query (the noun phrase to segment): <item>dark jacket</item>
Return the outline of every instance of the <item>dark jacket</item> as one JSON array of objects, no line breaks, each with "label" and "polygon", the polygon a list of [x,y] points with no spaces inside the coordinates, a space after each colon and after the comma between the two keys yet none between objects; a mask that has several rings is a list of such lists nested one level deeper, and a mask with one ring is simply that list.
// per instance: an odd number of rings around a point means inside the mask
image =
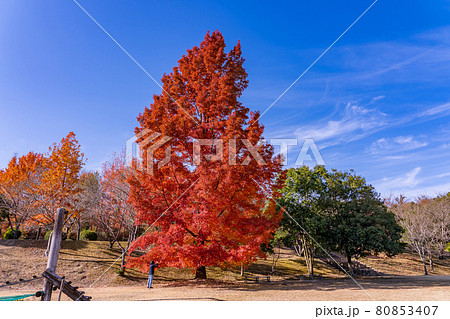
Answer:
[{"label": "dark jacket", "polygon": [[154,273],[154,269],[159,265],[157,264],[150,264],[149,271],[149,275],[153,275]]}]

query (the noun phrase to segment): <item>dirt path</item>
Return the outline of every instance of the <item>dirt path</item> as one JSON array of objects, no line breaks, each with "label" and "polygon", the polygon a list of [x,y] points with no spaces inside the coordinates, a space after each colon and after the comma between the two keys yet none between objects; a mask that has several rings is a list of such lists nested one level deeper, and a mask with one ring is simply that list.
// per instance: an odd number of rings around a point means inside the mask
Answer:
[{"label": "dirt path", "polygon": [[[344,278],[338,271],[318,261],[316,263],[316,273],[323,275],[324,279],[312,281],[294,279],[307,272],[303,259],[284,249],[277,264],[277,273],[271,277],[271,283],[245,284],[241,278],[239,269],[222,269],[215,267],[208,268],[208,281],[201,283],[192,279],[194,273],[188,269],[160,268],[155,275],[155,289],[147,290],[145,287],[147,275],[131,269],[127,270],[125,278],[115,274],[119,266],[117,262],[112,269],[108,269],[121,253],[117,248],[109,249],[107,242],[64,241],[62,245],[57,271],[60,276],[65,276],[94,300],[370,300],[368,293],[376,300],[450,300],[450,258],[440,261],[436,272],[429,276],[421,276],[420,262],[412,255],[405,254],[394,259],[388,259],[380,257],[372,257],[369,261],[377,268],[382,268],[383,273],[393,275],[402,274],[411,276],[369,277],[358,279],[367,292],[361,290],[352,280]],[[0,286],[7,281],[15,282],[21,279],[30,279],[34,275],[40,276],[47,262],[44,252],[47,245],[47,241],[19,240],[0,240]],[[0,296],[18,295],[24,293],[32,293],[42,289],[43,280],[39,279],[31,282],[0,288]],[[245,272],[251,276],[261,276],[271,271],[271,256],[266,260],[260,260],[249,267]],[[409,265],[414,265],[407,271],[403,271]],[[53,296],[57,298],[59,290]],[[93,289],[86,289],[93,284]]]},{"label": "dirt path", "polygon": [[[182,300],[242,300],[246,301],[255,300],[296,300],[309,301],[342,300],[346,301],[361,300],[371,300],[369,293],[376,301],[399,300],[450,300],[450,276],[419,276],[415,277],[399,277],[366,279],[359,281],[366,291],[361,290],[351,280],[343,279],[325,279],[318,281],[288,281],[281,283],[253,284],[236,286],[217,283],[198,284],[197,282],[188,282],[181,286],[164,286],[156,283],[155,288],[150,290],[143,287],[104,287],[88,289],[86,294],[92,296],[94,300],[113,300],[130,301],[134,300],[147,301]],[[28,292],[23,290],[0,290],[0,296],[12,295]]]}]

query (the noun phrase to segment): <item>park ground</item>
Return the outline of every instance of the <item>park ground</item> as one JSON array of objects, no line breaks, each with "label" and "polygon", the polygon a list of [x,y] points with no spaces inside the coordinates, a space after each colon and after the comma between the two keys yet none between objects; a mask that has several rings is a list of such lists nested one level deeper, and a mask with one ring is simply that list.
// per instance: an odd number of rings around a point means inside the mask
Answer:
[{"label": "park ground", "polygon": [[[291,250],[283,249],[278,260],[275,273],[271,276],[271,282],[245,283],[240,275],[240,269],[222,269],[214,267],[207,268],[209,279],[201,281],[195,280],[193,270],[165,268],[157,270],[154,281],[154,289],[145,289],[146,275],[134,270],[127,270],[124,277],[117,274],[119,267],[118,263],[110,267],[121,253],[117,246],[110,249],[107,242],[63,241],[56,273],[72,282],[95,300],[212,300],[306,300],[378,300],[450,300],[450,256],[443,260],[436,260],[435,271],[429,276],[423,276],[423,268],[417,256],[412,253],[407,253],[391,258],[383,256],[372,256],[362,260],[368,265],[384,273],[381,277],[355,277],[364,290],[359,287],[355,282],[319,260],[316,261],[316,274],[322,275],[322,279],[310,280],[302,277],[307,273],[303,258],[296,256]],[[46,265],[45,251],[47,242],[43,240],[0,240],[0,287],[7,281],[15,282],[21,279],[27,280],[42,273]],[[5,296],[32,293],[42,288],[42,278],[34,281],[0,288],[0,296]],[[253,276],[265,275],[272,271],[272,255],[265,260],[260,260],[246,269],[246,274]],[[38,300],[33,297],[26,300]]]}]

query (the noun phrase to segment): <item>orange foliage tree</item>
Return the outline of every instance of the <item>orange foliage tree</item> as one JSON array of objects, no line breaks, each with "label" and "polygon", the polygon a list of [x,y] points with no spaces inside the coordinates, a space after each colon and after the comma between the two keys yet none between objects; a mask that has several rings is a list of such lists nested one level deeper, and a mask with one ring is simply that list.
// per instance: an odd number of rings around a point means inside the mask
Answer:
[{"label": "orange foliage tree", "polygon": [[48,156],[31,152],[24,156],[12,158],[7,167],[0,171],[0,204],[2,211],[7,212],[6,219],[9,227],[17,232],[21,227],[26,230],[38,228],[37,237],[39,237],[41,228],[53,223],[56,208],[63,207],[69,210],[70,214],[67,218],[66,222],[79,213],[74,208],[77,200],[76,196],[80,191],[80,184],[79,180],[84,157],[74,133],[71,132],[57,144],[49,148]]},{"label": "orange foliage tree", "polygon": [[54,215],[57,208],[64,207],[70,212],[69,218],[77,213],[73,208],[74,204],[73,201],[76,195],[81,191],[79,182],[81,170],[84,164],[84,155],[80,150],[81,147],[77,141],[74,133],[70,132],[58,145],[56,143],[49,148],[49,154],[46,163],[45,169],[42,178],[42,183],[40,188],[41,194],[41,206],[43,209],[43,218],[47,219],[50,223],[54,223]]},{"label": "orange foliage tree", "polygon": [[18,234],[19,228],[29,221],[34,219],[39,214],[39,189],[46,164],[46,160],[42,154],[31,152],[26,155],[19,157],[13,157],[6,168],[0,171],[0,193],[4,196],[0,196],[0,204],[8,213],[6,217],[9,227],[14,230],[15,234]]},{"label": "orange foliage tree", "polygon": [[[268,243],[282,216],[276,212],[273,202],[267,202],[267,194],[273,191],[274,181],[281,168],[281,159],[274,155],[273,147],[261,141],[264,128],[258,121],[259,113],[251,113],[239,100],[248,82],[239,42],[226,54],[224,38],[217,30],[210,35],[209,31],[200,46],[187,51],[170,74],[162,76],[163,94],[154,96],[154,103],[138,117],[140,125],[136,132],[143,150],[144,166],[147,170],[138,171],[129,181],[131,186],[130,199],[136,210],[136,223],[150,228],[131,245],[131,251],[138,248],[145,250],[146,254],[140,257],[128,257],[127,266],[146,270],[151,260],[156,260],[163,266],[196,268],[196,278],[206,278],[206,266],[236,266],[253,262],[258,256],[263,257],[262,245]],[[160,147],[150,153],[144,142],[148,135],[156,132],[171,138],[164,147]],[[171,160],[165,165],[158,165],[150,172],[149,167],[166,157],[166,145],[172,147]],[[201,151],[201,157],[192,157],[195,148]]]}]

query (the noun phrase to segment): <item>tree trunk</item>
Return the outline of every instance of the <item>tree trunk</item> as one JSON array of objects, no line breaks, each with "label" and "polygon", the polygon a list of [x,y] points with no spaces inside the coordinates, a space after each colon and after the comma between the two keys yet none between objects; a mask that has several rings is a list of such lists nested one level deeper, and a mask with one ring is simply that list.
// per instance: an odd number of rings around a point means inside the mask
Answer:
[{"label": "tree trunk", "polygon": [[426,251],[423,243],[418,241],[413,241],[412,244],[414,248],[419,255],[424,267],[424,275],[428,275],[427,267],[426,262]]},{"label": "tree trunk", "polygon": [[307,246],[304,246],[303,252],[305,257],[305,261],[307,266],[308,274],[312,279],[314,278],[314,274],[313,259],[314,258],[313,255],[311,248]]},{"label": "tree trunk", "polygon": [[72,228],[72,224],[66,224],[66,230],[65,234],[66,234],[64,238],[64,235],[62,240],[66,240],[67,239]]},{"label": "tree trunk", "polygon": [[125,273],[125,267],[124,267],[126,259],[126,253],[128,250],[132,241],[133,236],[133,232],[129,232],[126,249],[120,243],[120,241],[117,241],[117,242],[119,246],[122,250],[121,261],[121,266],[120,270],[124,273]]},{"label": "tree trunk", "polygon": [[195,279],[207,279],[206,269],[205,266],[199,266],[196,270]]},{"label": "tree trunk", "polygon": [[430,271],[434,272],[434,264],[432,258],[429,258]]},{"label": "tree trunk", "polygon": [[81,227],[81,223],[79,217],[77,220],[77,230],[76,237],[76,241],[79,241],[80,239]]},{"label": "tree trunk", "polygon": [[422,259],[423,264],[424,268],[424,275],[429,275],[427,269],[427,267],[425,259]]},{"label": "tree trunk", "polygon": [[349,254],[347,254],[347,261],[348,269],[350,274],[353,275],[353,271],[352,262],[351,255]]},{"label": "tree trunk", "polygon": [[244,276],[244,269],[243,264],[241,264],[240,271],[241,271],[240,274],[242,276]]},{"label": "tree trunk", "polygon": [[9,226],[9,228],[13,229],[13,225],[11,219],[9,211],[7,217],[7,218]]},{"label": "tree trunk", "polygon": [[274,274],[276,268],[276,264],[279,258],[280,254],[280,249],[278,246],[278,253],[275,252],[276,248],[274,250],[272,262],[272,272],[270,273]]},{"label": "tree trunk", "polygon": [[301,257],[304,255],[303,250],[303,248],[301,242],[302,241],[296,240],[294,245],[294,249],[297,255]]},{"label": "tree trunk", "polygon": [[301,240],[302,244],[302,248],[304,257],[305,257],[305,262],[308,270],[308,274],[313,280],[314,276],[314,260],[315,250],[313,245],[308,239],[305,234],[303,235]]},{"label": "tree trunk", "polygon": [[[125,272],[125,266],[124,268],[125,263],[125,259],[126,251],[124,247],[119,243],[121,242],[118,242],[119,247],[120,247],[122,252],[121,257],[121,262],[120,271]],[[128,247],[127,248],[128,250]]]},{"label": "tree trunk", "polygon": [[125,270],[125,266],[124,268],[125,262],[125,255],[126,253],[123,249],[122,253],[121,264],[120,269],[124,274]]}]

